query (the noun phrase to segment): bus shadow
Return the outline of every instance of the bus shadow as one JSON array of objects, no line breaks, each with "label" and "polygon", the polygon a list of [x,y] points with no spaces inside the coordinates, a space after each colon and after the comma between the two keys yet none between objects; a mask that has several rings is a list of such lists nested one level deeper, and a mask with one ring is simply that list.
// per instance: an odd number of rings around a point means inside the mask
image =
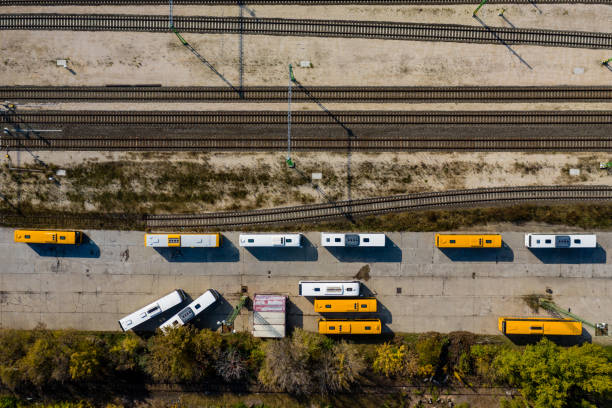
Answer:
[{"label": "bus shadow", "polygon": [[292,261],[313,262],[318,260],[318,252],[316,247],[304,236],[302,236],[302,247],[287,247],[283,248],[267,247],[245,247],[245,249],[255,257],[258,261]]},{"label": "bus shadow", "polygon": [[601,263],[605,264],[607,261],[607,251],[598,244],[596,248],[556,249],[558,248],[548,249],[543,249],[529,248],[529,251],[540,260],[543,264],[597,264]]},{"label": "bus shadow", "polygon": [[194,319],[188,322],[198,329],[209,329],[215,331],[221,326],[221,322],[229,317],[235,307],[227,301],[221,294],[218,299],[212,307],[205,310]]},{"label": "bus shadow", "polygon": [[592,336],[583,326],[581,335],[572,336],[550,335],[552,336],[534,335],[505,335],[514,345],[532,345],[538,343],[541,339],[545,337],[554,343],[560,346],[568,347],[592,342]]},{"label": "bus shadow", "polygon": [[67,245],[45,244],[28,243],[27,245],[35,251],[39,256],[46,257],[73,258],[99,258],[101,253],[99,247],[91,238],[84,234],[83,235],[83,242],[79,245]]},{"label": "bus shadow", "polygon": [[181,310],[191,302],[191,299],[188,298],[178,305],[175,306],[136,326],[133,330],[138,336],[146,339],[152,335],[159,327],[161,325]]},{"label": "bus shadow", "polygon": [[506,243],[502,241],[502,248],[438,248],[442,253],[453,262],[514,262],[514,252]]},{"label": "bus shadow", "polygon": [[160,248],[158,247],[154,248],[166,261],[171,262],[239,262],[239,252],[237,247],[230,241],[224,237],[221,246],[217,248]]},{"label": "bus shadow", "polygon": [[286,303],[287,311],[286,324],[287,322],[287,331],[286,335],[288,335],[296,328],[303,328],[303,320],[304,312],[293,302],[288,298]]},{"label": "bus shadow", "polygon": [[355,262],[374,263],[379,262],[400,263],[402,260],[402,251],[389,237],[385,237],[385,247],[357,247],[353,248],[339,247],[325,247],[329,252],[341,262]]}]

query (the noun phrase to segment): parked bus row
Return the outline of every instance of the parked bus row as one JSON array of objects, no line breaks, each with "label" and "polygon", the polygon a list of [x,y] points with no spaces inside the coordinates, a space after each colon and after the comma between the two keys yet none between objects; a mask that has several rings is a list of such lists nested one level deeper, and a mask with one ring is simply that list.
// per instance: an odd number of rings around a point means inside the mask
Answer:
[{"label": "parked bus row", "polygon": [[[320,313],[346,313],[377,312],[377,302],[375,298],[359,297],[359,281],[299,281],[300,295],[309,296],[314,293],[323,296],[328,296],[321,299],[315,299],[314,310]],[[566,318],[544,317],[499,317],[498,322],[498,330],[505,335],[544,335],[577,336],[582,335],[582,322]],[[182,289],[178,289],[120,319],[119,325],[123,331],[133,330],[150,321],[157,316],[184,303],[188,297]],[[340,334],[344,335],[373,334],[382,334],[382,322],[379,318],[357,319],[337,318],[318,320],[318,332],[322,334]],[[179,327],[187,324],[203,312],[211,309],[217,302],[220,296],[214,289],[209,289],[199,297],[191,302],[167,320],[155,326],[164,331],[170,328]],[[351,291],[341,291],[351,297],[338,298],[332,297],[339,293],[336,289],[326,292],[325,288],[351,288]]]},{"label": "parked bus row", "polygon": [[[201,248],[219,248],[222,244],[222,233],[187,234],[171,233],[173,234],[145,234],[144,243],[146,247],[169,248],[178,247]],[[557,248],[597,248],[596,234],[542,234],[528,233],[524,237],[525,247],[534,249]],[[435,234],[434,243],[437,248],[502,248],[502,236],[498,234]],[[80,231],[66,231],[50,230],[46,231],[32,230],[14,230],[14,242],[42,244],[56,244],[79,245],[83,242],[84,234]],[[355,234],[333,233],[321,233],[321,247],[386,247],[386,234],[373,234],[365,233]],[[240,247],[298,248],[303,246],[303,234],[240,234],[239,243]]]},{"label": "parked bus row", "polygon": [[[524,236],[525,247],[533,249],[570,248],[597,248],[596,234],[539,234],[529,233]],[[499,234],[435,234],[435,243],[436,247],[441,248],[502,248],[502,236]]]},{"label": "parked bus row", "polygon": [[[118,321],[121,328],[124,331],[132,330],[149,321],[155,317],[185,302],[187,298],[185,293],[182,289],[178,289],[124,317]],[[179,327],[184,325],[191,321],[197,316],[204,311],[211,308],[219,300],[219,295],[214,289],[210,289],[183,308],[173,316],[158,326],[163,331],[169,328]]]},{"label": "parked bus row", "polygon": [[[358,280],[346,281],[333,281],[299,281],[298,292],[300,296],[309,297],[314,297],[314,311],[320,313],[377,313],[377,300],[373,297],[361,297],[361,284]],[[383,331],[380,319],[353,319],[343,318],[341,319],[319,319],[318,324],[318,332],[322,334],[379,334]]]}]

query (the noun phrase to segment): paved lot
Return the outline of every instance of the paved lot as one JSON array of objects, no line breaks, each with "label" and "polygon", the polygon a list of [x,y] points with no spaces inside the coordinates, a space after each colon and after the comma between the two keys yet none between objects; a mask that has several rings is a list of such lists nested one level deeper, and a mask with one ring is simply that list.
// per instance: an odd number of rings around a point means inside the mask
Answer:
[{"label": "paved lot", "polygon": [[[521,296],[551,290],[556,303],[592,322],[612,322],[612,263],[606,251],[612,251],[612,233],[598,233],[599,248],[593,250],[551,251],[533,252],[524,248],[522,232],[503,233],[505,247],[500,250],[442,251],[433,247],[433,233],[389,233],[386,247],[382,249],[328,249],[319,246],[319,233],[308,233],[306,247],[299,249],[248,250],[238,247],[238,233],[224,233],[223,247],[219,249],[158,250],[143,247],[143,232],[87,231],[90,242],[77,248],[14,244],[12,229],[0,229],[0,328],[31,328],[42,322],[49,328],[72,328],[98,330],[118,330],[117,319],[177,288],[181,288],[194,298],[209,288],[216,288],[224,296],[221,306],[197,323],[205,327],[216,327],[216,321],[226,316],[238,299],[241,286],[246,286],[250,295],[257,293],[284,293],[290,295],[289,323],[314,331],[318,317],[310,301],[297,295],[299,279],[351,279],[364,267],[369,267],[369,279],[362,282],[379,300],[379,313],[388,330],[410,332],[465,330],[480,333],[497,334],[496,320],[499,315],[532,315]],[[249,329],[248,312],[244,310],[236,324],[237,329]]]}]

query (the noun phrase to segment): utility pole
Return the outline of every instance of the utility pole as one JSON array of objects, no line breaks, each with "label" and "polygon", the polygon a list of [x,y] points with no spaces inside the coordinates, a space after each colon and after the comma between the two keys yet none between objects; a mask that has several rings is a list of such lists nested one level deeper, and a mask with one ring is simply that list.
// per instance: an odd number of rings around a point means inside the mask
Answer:
[{"label": "utility pole", "polygon": [[473,16],[476,16],[477,13],[480,9],[488,0],[482,0],[478,6],[473,13]]},{"label": "utility pole", "polygon": [[292,85],[294,81],[295,83],[295,78],[293,74],[292,66],[293,65],[289,64],[289,74],[288,97],[288,133],[287,131],[288,137],[288,149],[286,163],[290,168],[294,168],[295,164],[291,158],[291,107],[292,89]]}]

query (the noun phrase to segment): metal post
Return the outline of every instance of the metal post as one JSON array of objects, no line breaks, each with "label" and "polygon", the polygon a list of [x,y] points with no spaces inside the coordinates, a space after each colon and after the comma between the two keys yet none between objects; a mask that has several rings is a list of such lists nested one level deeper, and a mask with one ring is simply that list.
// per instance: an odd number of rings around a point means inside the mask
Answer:
[{"label": "metal post", "polygon": [[292,65],[289,63],[289,74],[288,97],[288,149],[286,163],[291,168],[295,167],[295,163],[291,160],[291,108],[292,88],[292,84],[295,80],[292,69]]},{"label": "metal post", "polygon": [[474,17],[480,9],[488,0],[482,0],[479,5],[475,10],[473,13]]}]

